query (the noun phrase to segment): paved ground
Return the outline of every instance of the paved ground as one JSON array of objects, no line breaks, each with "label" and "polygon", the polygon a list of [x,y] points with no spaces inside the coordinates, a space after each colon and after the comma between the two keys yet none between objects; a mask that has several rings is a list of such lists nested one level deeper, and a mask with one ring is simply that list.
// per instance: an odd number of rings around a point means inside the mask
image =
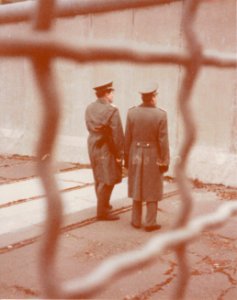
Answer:
[{"label": "paved ground", "polygon": [[[175,184],[167,182],[165,186],[165,193],[171,196],[160,202],[158,216],[162,229],[157,232],[147,233],[143,229],[135,230],[130,225],[130,199],[126,198],[126,178],[114,191],[112,201],[115,213],[119,214],[121,220],[113,222],[99,222],[94,219],[95,213],[95,198],[90,169],[85,169],[69,164],[59,164],[61,172],[56,176],[62,193],[64,203],[69,205],[65,210],[64,231],[61,235],[57,265],[58,277],[62,280],[67,280],[79,276],[84,277],[108,257],[144,247],[150,239],[164,234],[173,229],[180,207],[180,198],[176,195],[172,196],[171,192],[176,190]],[[2,165],[5,170],[0,166],[1,177],[3,182],[0,186],[1,201],[0,212],[0,297],[6,299],[23,299],[42,298],[40,280],[38,272],[38,261],[42,230],[42,222],[45,216],[41,207],[44,201],[43,193],[33,167],[29,170],[34,164],[31,159],[25,158],[25,162],[21,163],[16,158],[16,170],[21,165],[18,177],[14,171],[14,161],[9,159],[7,168],[6,160]],[[187,253],[190,271],[190,279],[184,300],[237,300],[237,218],[231,217],[225,225],[217,229],[204,231],[199,238],[189,244]],[[178,266],[174,251],[170,249],[158,255],[156,261],[129,274],[124,274],[95,295],[93,299],[122,299],[126,300],[155,299],[167,300],[172,299],[176,287]],[[233,201],[237,191],[220,186],[207,186],[195,181],[195,187],[193,191],[194,205],[191,219],[216,211],[217,207],[228,201]],[[25,180],[16,181],[20,176]]]}]

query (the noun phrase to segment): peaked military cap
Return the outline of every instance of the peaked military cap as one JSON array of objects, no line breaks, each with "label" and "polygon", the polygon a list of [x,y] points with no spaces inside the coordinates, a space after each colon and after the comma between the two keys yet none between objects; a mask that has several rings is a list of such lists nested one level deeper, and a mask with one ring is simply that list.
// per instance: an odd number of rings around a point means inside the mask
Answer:
[{"label": "peaked military cap", "polygon": [[147,86],[143,88],[144,89],[140,91],[140,94],[145,96],[152,95],[156,95],[157,93],[158,86],[156,84],[152,84],[152,85]]},{"label": "peaked military cap", "polygon": [[94,87],[93,89],[98,92],[99,91],[101,91],[114,90],[113,86],[113,82],[111,80],[111,82],[101,85]]}]

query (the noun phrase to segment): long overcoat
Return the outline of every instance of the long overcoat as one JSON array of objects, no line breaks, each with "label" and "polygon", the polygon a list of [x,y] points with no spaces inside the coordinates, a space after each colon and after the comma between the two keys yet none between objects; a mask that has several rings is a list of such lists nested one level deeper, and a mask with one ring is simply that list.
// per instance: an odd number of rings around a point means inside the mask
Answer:
[{"label": "long overcoat", "polygon": [[165,111],[156,107],[142,104],[139,106],[129,109],[127,116],[125,136],[125,162],[128,166],[128,196],[138,201],[149,201],[153,202],[161,199],[163,192],[163,175],[161,171],[161,166],[168,168],[170,156],[169,151],[168,129],[167,122],[167,115]]},{"label": "long overcoat", "polygon": [[102,99],[97,99],[96,101],[88,105],[85,114],[86,125],[89,132],[88,141],[88,151],[95,181],[98,182],[102,182],[106,184],[111,185],[121,182],[122,176],[122,172],[121,163],[118,163],[116,159],[122,159],[124,151],[124,135],[120,116],[118,108],[111,104],[107,103]]}]

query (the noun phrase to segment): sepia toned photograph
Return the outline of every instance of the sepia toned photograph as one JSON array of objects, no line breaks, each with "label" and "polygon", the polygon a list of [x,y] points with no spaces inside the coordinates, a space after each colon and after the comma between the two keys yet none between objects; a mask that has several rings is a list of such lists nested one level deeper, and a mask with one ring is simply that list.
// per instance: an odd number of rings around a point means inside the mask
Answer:
[{"label": "sepia toned photograph", "polygon": [[237,0],[0,0],[0,299],[41,299],[142,300],[237,300],[237,18]]}]

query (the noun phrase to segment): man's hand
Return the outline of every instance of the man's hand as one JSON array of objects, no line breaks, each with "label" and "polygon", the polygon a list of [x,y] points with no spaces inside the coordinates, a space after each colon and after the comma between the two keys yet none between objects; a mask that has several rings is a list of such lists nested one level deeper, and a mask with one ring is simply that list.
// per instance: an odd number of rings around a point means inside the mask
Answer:
[{"label": "man's hand", "polygon": [[169,168],[169,166],[167,165],[159,165],[160,172],[163,173],[167,172]]},{"label": "man's hand", "polygon": [[122,166],[122,162],[123,162],[121,158],[116,158],[116,162],[121,168]]}]

